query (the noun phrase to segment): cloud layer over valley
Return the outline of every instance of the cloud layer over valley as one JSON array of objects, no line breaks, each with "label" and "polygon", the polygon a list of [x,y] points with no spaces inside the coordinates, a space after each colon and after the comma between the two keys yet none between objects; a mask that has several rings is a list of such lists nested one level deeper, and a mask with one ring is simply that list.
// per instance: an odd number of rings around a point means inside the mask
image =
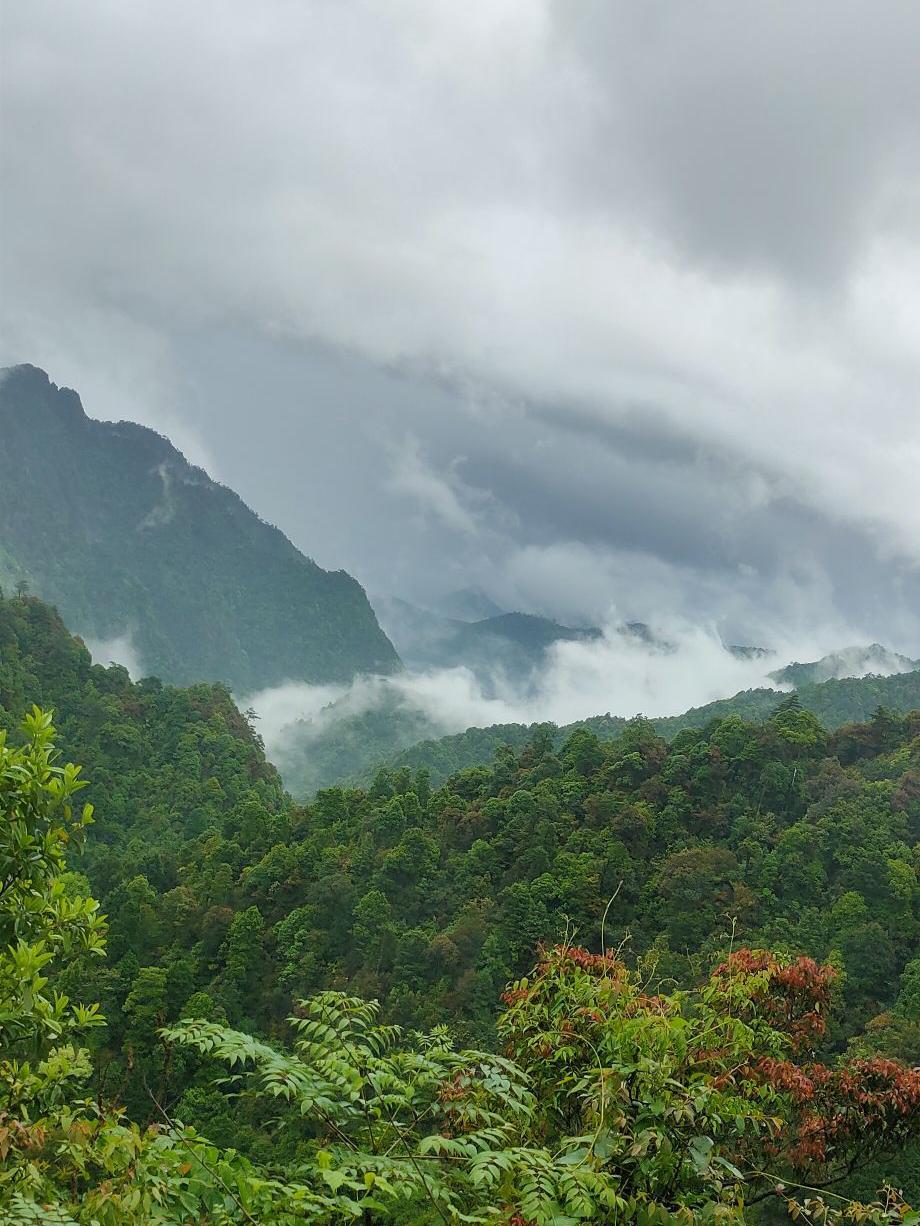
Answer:
[{"label": "cloud layer over valley", "polygon": [[[403,743],[495,724],[551,721],[561,725],[603,713],[625,717],[674,715],[750,688],[790,688],[769,676],[772,671],[794,659],[811,660],[821,656],[825,646],[819,639],[777,642],[769,652],[746,657],[727,649],[713,627],[700,627],[673,619],[652,628],[652,641],[623,631],[612,620],[597,639],[554,643],[532,675],[522,679],[498,667],[486,677],[466,666],[409,671],[389,677],[361,677],[350,686],[330,687],[293,683],[240,698],[240,705],[254,710],[270,756],[284,772],[295,761],[310,760],[311,745],[369,713],[384,712],[401,717],[407,728]],[[898,663],[861,666],[859,661],[846,659],[839,675],[900,671]]]}]

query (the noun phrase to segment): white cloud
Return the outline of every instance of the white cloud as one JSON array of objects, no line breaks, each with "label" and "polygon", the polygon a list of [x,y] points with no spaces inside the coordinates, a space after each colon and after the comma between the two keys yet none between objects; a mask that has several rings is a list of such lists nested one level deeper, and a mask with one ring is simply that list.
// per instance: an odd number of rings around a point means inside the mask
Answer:
[{"label": "white cloud", "polygon": [[450,529],[472,535],[477,532],[476,516],[464,503],[464,494],[468,499],[472,492],[459,479],[454,469],[440,474],[426,460],[422,454],[418,439],[410,435],[404,439],[402,446],[390,448],[391,469],[387,484],[390,490],[413,500],[424,514],[433,515]]},{"label": "white cloud", "polygon": [[84,642],[95,663],[107,667],[111,664],[118,664],[126,669],[132,679],[136,681],[145,675],[141,658],[134,644],[131,632],[127,630],[121,634],[104,639],[94,638],[85,638]]},{"label": "white cloud", "polygon": [[498,723],[569,722],[604,713],[625,717],[673,715],[749,688],[777,686],[767,674],[790,659],[811,660],[827,652],[830,644],[818,636],[778,641],[771,655],[747,660],[727,651],[716,631],[671,618],[654,626],[655,643],[620,633],[612,621],[599,639],[556,643],[547,653],[544,666],[525,683],[498,672],[484,684],[466,667],[358,679],[349,687],[315,687],[300,683],[283,685],[243,699],[241,704],[256,709],[269,754],[282,768],[293,745],[299,748],[334,728],[335,723],[370,710],[398,708],[424,715],[430,735],[443,735]]},{"label": "white cloud", "polygon": [[299,720],[308,721],[317,717],[323,709],[343,696],[348,687],[309,685],[297,682],[289,682],[282,685],[273,687],[247,695],[237,696],[236,700],[241,710],[253,709],[259,718],[258,731],[270,751],[276,750],[283,739],[282,733],[291,724]]}]

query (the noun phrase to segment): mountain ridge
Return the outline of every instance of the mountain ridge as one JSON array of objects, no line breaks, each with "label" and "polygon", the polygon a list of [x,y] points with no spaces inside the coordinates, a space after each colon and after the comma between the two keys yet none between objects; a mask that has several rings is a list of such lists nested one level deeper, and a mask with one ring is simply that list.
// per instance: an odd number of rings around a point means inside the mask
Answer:
[{"label": "mountain ridge", "polygon": [[5,369],[0,386],[0,419],[5,445],[0,456],[0,581],[24,583],[59,608],[68,624],[85,638],[103,641],[128,635],[144,669],[172,682],[223,681],[242,694],[290,680],[347,681],[362,673],[391,673],[401,665],[396,651],[380,627],[362,586],[343,570],[327,571],[299,551],[282,531],[263,520],[234,492],[188,461],[166,436],[131,421],[101,422],[88,416],[76,391],[58,387],[41,368],[25,365]]}]

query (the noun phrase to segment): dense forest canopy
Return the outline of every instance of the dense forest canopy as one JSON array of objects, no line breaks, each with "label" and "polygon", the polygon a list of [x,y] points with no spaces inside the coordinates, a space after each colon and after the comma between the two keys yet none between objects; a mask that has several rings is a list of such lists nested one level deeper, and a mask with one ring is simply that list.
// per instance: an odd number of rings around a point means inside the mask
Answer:
[{"label": "dense forest canopy", "polygon": [[44,372],[27,365],[2,371],[0,395],[0,584],[27,583],[33,592],[56,604],[75,630],[100,641],[127,637],[143,671],[181,684],[220,680],[242,694],[291,680],[348,681],[358,672],[389,672],[398,666],[397,654],[379,626],[361,585],[343,571],[328,572],[301,554],[279,530],[262,521],[232,492],[186,461],[167,439],[137,424],[96,421],[86,416],[77,393],[55,386]]},{"label": "dense forest canopy", "polygon": [[[212,1020],[206,993],[186,1003],[183,1021],[163,1027],[162,978],[141,972],[123,1009],[130,1017],[119,1092],[139,1079],[147,1098],[125,1109],[105,1089],[111,1063],[98,1066],[92,1097],[90,1052],[78,1044],[107,1023],[99,1009],[60,991],[68,977],[87,989],[81,970],[106,953],[106,922],[82,881],[68,870],[67,851],[93,823],[93,806],[72,803],[85,786],[78,766],[60,764],[50,715],[34,707],[11,744],[0,730],[0,932],[7,942],[0,954],[0,1210],[9,1226],[154,1226],[363,1222],[474,1222],[524,1226],[585,1222],[749,1222],[765,1201],[809,1222],[911,1223],[915,1214],[892,1187],[867,1205],[838,1190],[858,1169],[897,1161],[920,1132],[920,1074],[899,1061],[874,1054],[822,1062],[837,968],[747,947],[732,951],[691,991],[650,991],[657,967],[630,968],[616,951],[594,953],[569,941],[541,947],[538,966],[503,992],[498,1028],[503,1054],[458,1047],[443,1025],[427,1035],[380,1022],[379,1005],[335,991],[315,992],[288,1019],[289,1049]],[[229,1067],[235,1143],[217,1146],[178,1117],[199,1109],[216,1060]],[[905,1007],[910,1015],[916,974],[910,969]],[[180,1102],[170,1092],[169,1073],[186,1089]]]},{"label": "dense forest canopy", "polygon": [[[71,1224],[477,1221],[558,1226],[561,1221],[743,1221],[768,1197],[796,1218],[882,1223],[913,1219],[898,1193],[863,1206],[833,1191],[838,1207],[813,1194],[875,1158],[890,1160],[920,1129],[920,1081],[915,1070],[877,1056],[816,1064],[837,971],[806,958],[785,958],[749,948],[735,951],[693,992],[650,993],[645,971],[631,971],[614,952],[596,954],[567,942],[543,950],[532,977],[519,980],[504,993],[499,1028],[505,1055],[457,1048],[443,1027],[427,1036],[380,1024],[378,1006],[337,992],[317,992],[289,1019],[293,1050],[284,1050],[187,1009],[190,1016],[172,1027],[159,1026],[151,975],[126,1008],[134,1015],[128,1069],[137,1055],[146,1067],[142,1078],[150,1103],[161,1118],[143,1127],[98,1088],[94,1098],[81,1097],[90,1074],[88,1052],[74,1044],[105,1022],[96,1006],[70,1002],[50,977],[105,953],[105,919],[68,869],[64,849],[93,822],[90,805],[75,811],[71,798],[84,787],[78,767],[58,765],[50,716],[35,708],[22,724],[21,746],[9,748],[0,731],[0,926],[9,943],[0,955],[0,1205],[6,1222]],[[235,1095],[237,1118],[255,1112],[257,1131],[271,1131],[271,1167],[215,1145],[172,1116],[166,1085],[151,1089],[146,1074],[175,1060],[187,1078],[216,1059],[242,1071],[247,1094]],[[272,1102],[272,1119],[259,1125],[257,1103]]]},{"label": "dense forest canopy", "polygon": [[[784,697],[761,724],[732,715],[663,738],[650,721],[630,720],[606,741],[584,726],[566,734],[538,727],[522,750],[500,748],[492,764],[461,771],[436,788],[424,770],[382,770],[367,789],[330,788],[303,807],[289,799],[252,726],[219,685],[179,689],[96,665],[53,610],[33,597],[0,600],[0,727],[16,746],[21,718],[34,700],[55,711],[65,756],[83,762],[96,812],[67,890],[98,898],[107,920],[107,959],[76,952],[55,972],[56,989],[99,1006],[107,1024],[87,1034],[96,1085],[114,1087],[130,1121],[144,1128],[162,1111],[257,1164],[269,1161],[278,1141],[260,1091],[251,1101],[229,1098],[200,1052],[243,1053],[263,1079],[275,1056],[248,1045],[247,1032],[289,1046],[291,1000],[379,1000],[382,1023],[427,1031],[447,1023],[459,1043],[493,1051],[503,1028],[499,1001],[508,982],[527,974],[539,945],[599,949],[615,942],[624,974],[638,975],[648,998],[696,989],[733,948],[771,948],[781,963],[805,956],[831,968],[834,999],[811,1056],[832,1068],[839,1059],[920,1062],[920,711],[902,715],[880,708],[868,722],[828,731],[795,695]],[[867,1198],[887,1176],[920,1199],[919,1158],[906,1137],[888,1154],[840,1185]],[[289,1159],[305,1141],[296,1127],[283,1133]],[[162,1045],[162,1026],[170,1027],[183,1052]]]}]

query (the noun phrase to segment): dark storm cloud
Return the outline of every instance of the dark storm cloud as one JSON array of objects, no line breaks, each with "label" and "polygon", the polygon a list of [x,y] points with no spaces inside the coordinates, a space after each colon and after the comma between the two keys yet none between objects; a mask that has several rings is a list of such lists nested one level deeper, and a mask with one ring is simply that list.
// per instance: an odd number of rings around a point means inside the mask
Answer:
[{"label": "dark storm cloud", "polygon": [[898,0],[881,8],[854,0],[821,0],[805,5],[788,0],[674,4],[656,0],[640,5],[613,0],[571,4],[559,0],[555,13],[576,61],[590,76],[596,119],[580,168],[579,187],[604,210],[631,205],[680,243],[690,259],[708,258],[730,268],[747,265],[776,271],[796,283],[812,277],[837,279],[850,269],[892,201],[887,194],[892,178],[916,173],[920,144],[917,116],[920,108],[920,8],[909,0]]},{"label": "dark storm cloud", "polygon": [[920,650],[920,504],[914,495],[920,459],[920,251],[917,220],[920,195],[920,11],[914,4],[776,3],[623,4],[616,0],[268,3],[5,3],[2,73],[2,358],[34,361],[82,392],[90,414],[141,419],[163,430],[326,566],[347,566],[373,589],[417,597],[478,581],[501,599],[572,616],[601,616],[610,602],[638,617],[663,606],[761,633],[758,618],[883,637],[914,655]]}]

